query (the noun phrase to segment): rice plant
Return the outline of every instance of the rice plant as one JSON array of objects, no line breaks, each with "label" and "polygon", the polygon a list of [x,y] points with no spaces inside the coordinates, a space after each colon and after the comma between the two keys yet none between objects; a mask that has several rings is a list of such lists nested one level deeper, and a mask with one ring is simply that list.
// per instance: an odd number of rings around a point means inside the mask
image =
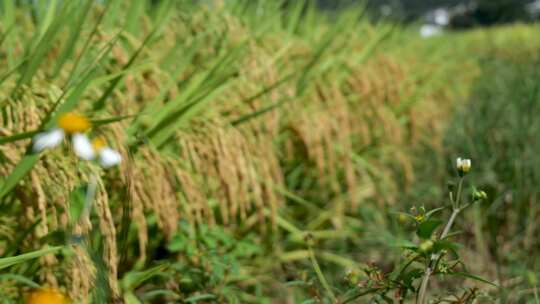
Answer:
[{"label": "rice plant", "polygon": [[[350,269],[386,269],[400,261],[401,246],[393,246],[410,233],[396,222],[394,211],[403,209],[404,200],[434,200],[449,162],[458,152],[481,157],[459,144],[443,144],[464,99],[480,94],[476,84],[493,49],[500,58],[513,54],[506,37],[519,33],[527,37],[523,50],[538,51],[535,28],[526,27],[453,34],[424,41],[409,27],[382,20],[373,21],[362,4],[341,11],[323,12],[314,1],[231,1],[5,0],[0,5],[0,210],[0,269],[0,299],[6,303],[303,303],[338,301],[349,287],[341,280]],[[472,140],[474,132],[463,127],[460,139]],[[505,299],[505,292],[486,290],[491,295]],[[535,90],[532,80],[523,95]],[[525,195],[530,183],[519,190]],[[517,182],[526,174],[510,178]],[[425,174],[426,165],[435,169]]]}]

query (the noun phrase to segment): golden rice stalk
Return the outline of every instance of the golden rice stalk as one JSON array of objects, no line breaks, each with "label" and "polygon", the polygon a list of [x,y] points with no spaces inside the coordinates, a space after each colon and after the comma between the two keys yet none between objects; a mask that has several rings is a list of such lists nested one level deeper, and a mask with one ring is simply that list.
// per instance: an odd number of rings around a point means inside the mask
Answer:
[{"label": "golden rice stalk", "polygon": [[116,229],[109,204],[109,200],[103,181],[97,180],[98,186],[95,201],[95,209],[99,219],[99,226],[100,232],[103,236],[104,240],[104,245],[103,260],[107,266],[108,276],[108,282],[111,292],[112,297],[116,298],[120,296],[120,291],[118,283],[118,253],[116,239]]},{"label": "golden rice stalk", "polygon": [[69,266],[70,271],[69,276],[70,281],[69,284],[69,297],[75,301],[82,303],[89,303],[92,289],[95,285],[96,270],[92,261],[83,247],[79,245],[74,245],[72,248],[74,252],[74,256]]}]

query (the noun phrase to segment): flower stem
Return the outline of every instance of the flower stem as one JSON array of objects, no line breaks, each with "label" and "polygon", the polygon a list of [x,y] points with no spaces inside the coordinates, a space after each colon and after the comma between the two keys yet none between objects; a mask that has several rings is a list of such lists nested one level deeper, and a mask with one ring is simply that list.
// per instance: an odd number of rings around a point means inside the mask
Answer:
[{"label": "flower stem", "polygon": [[337,303],[337,299],[334,294],[331,288],[323,274],[317,261],[315,255],[311,246],[308,246],[308,251],[310,260],[317,275],[321,283],[326,291],[328,295],[332,300],[333,303]]},{"label": "flower stem", "polygon": [[[426,296],[429,280],[434,270],[436,263],[440,256],[440,253],[436,253],[431,255],[430,260],[424,274],[419,290],[417,299],[416,304],[426,304]],[[462,209],[460,208],[462,187],[464,178],[460,178],[458,186],[457,194],[455,200],[451,202],[453,209],[452,213],[448,221],[438,239],[440,240],[444,239],[448,235],[453,224],[457,216]]]},{"label": "flower stem", "polygon": [[449,233],[454,221],[461,210],[462,209],[454,209],[451,216],[441,234],[439,238],[439,240],[441,240],[445,238],[448,234]]}]

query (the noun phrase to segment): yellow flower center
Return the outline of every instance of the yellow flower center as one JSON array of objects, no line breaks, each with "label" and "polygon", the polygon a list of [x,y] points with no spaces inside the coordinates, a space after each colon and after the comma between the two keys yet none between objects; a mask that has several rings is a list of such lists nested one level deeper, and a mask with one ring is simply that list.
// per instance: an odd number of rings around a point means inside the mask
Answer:
[{"label": "yellow flower center", "polygon": [[68,134],[79,133],[83,133],[90,129],[91,125],[90,121],[84,116],[73,112],[70,112],[63,114],[59,117],[58,122],[58,126],[62,129]]},{"label": "yellow flower center", "polygon": [[40,289],[34,291],[30,293],[26,301],[26,304],[69,304],[70,302],[68,298],[62,293],[56,290],[52,289]]},{"label": "yellow flower center", "polygon": [[102,138],[98,137],[92,140],[92,145],[95,151],[99,151],[106,146],[106,143]]}]

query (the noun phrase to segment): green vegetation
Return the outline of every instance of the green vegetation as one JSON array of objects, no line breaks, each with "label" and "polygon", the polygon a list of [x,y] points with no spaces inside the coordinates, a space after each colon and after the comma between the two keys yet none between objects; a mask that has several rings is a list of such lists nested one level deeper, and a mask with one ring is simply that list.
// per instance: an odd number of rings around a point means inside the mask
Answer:
[{"label": "green vegetation", "polygon": [[[195,5],[192,1],[3,1],[0,6],[0,177],[0,303],[58,303],[64,295],[77,303],[424,303],[423,299],[438,303],[516,303],[538,301],[538,220],[538,140],[540,37],[538,28],[524,25],[456,33],[421,40],[415,28],[367,20],[363,7],[352,7],[342,12],[321,13],[310,1],[207,1]],[[472,158],[472,168],[456,172],[456,157]],[[123,162],[103,161],[104,148],[120,153]],[[42,136],[57,131],[58,142]],[[85,137],[99,140],[84,146]]]}]

